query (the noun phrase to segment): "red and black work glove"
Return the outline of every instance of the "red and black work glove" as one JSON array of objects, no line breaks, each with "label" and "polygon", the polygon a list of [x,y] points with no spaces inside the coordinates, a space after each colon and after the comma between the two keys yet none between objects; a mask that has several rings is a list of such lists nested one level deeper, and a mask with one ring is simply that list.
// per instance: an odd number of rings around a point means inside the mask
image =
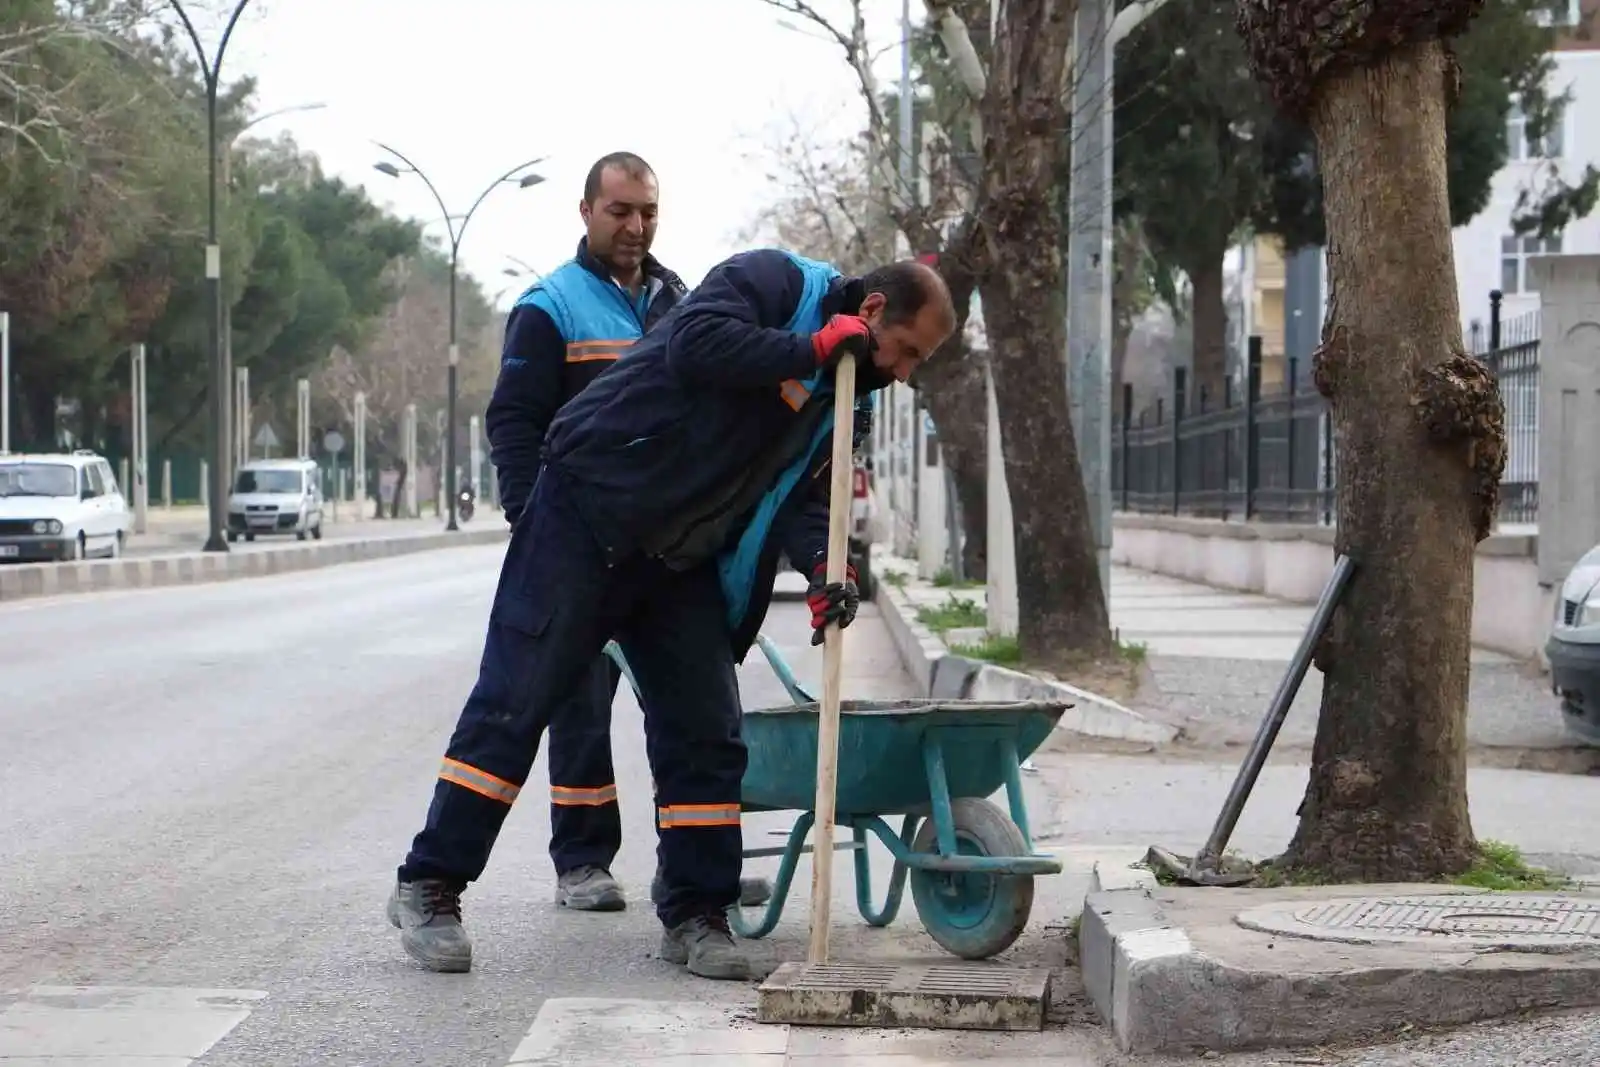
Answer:
[{"label": "red and black work glove", "polygon": [[826,583],[826,564],[820,564],[815,568],[807,593],[807,603],[811,611],[813,632],[811,644],[815,646],[823,643],[826,625],[836,622],[841,630],[849,625],[856,616],[860,601],[856,569],[852,566],[847,567],[846,581],[838,583]]},{"label": "red and black work glove", "polygon": [[870,328],[864,320],[856,316],[846,315],[835,315],[819,330],[811,335],[812,346],[818,366],[824,368],[832,367],[842,355],[848,352],[854,354],[859,362],[867,360],[876,345]]}]

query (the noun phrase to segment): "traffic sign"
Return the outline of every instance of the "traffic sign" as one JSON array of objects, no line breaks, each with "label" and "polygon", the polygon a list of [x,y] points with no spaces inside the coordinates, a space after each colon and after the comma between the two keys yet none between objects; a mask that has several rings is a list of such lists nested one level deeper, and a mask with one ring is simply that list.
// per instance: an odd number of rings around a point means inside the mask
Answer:
[{"label": "traffic sign", "polygon": [[263,423],[254,437],[253,442],[255,446],[266,449],[276,448],[280,443],[279,439],[269,423]]},{"label": "traffic sign", "polygon": [[329,453],[337,455],[343,451],[346,443],[343,435],[336,431],[330,431],[323,437],[323,447]]}]

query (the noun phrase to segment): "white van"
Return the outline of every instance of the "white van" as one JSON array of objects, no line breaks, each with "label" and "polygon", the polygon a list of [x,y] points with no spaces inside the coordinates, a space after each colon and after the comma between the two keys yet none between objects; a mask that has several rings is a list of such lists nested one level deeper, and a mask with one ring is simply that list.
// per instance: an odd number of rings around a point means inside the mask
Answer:
[{"label": "white van", "polygon": [[236,471],[228,503],[228,540],[235,543],[241,535],[248,543],[261,535],[294,534],[298,540],[322,538],[323,515],[320,469],[315,460],[251,460]]}]

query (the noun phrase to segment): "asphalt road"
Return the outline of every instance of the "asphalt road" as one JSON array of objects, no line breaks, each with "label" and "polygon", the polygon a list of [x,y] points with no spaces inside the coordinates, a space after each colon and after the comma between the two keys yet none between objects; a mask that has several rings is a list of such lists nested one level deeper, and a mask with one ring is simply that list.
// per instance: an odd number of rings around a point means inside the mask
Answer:
[{"label": "asphalt road", "polygon": [[[625,694],[615,709],[615,750],[627,838],[617,868],[634,906],[611,917],[563,913],[553,907],[542,759],[485,878],[465,898],[478,953],[470,976],[424,974],[403,955],[381,909],[395,869],[425,809],[442,747],[474,672],[500,548],[482,546],[213,585],[21,601],[0,607],[0,991],[0,1063],[26,1067],[122,1020],[114,1051],[145,1049],[140,1067],[357,1067],[503,1067],[549,1000],[580,997],[749,1006],[749,985],[701,982],[653,958],[660,929],[644,900],[654,857],[648,779],[636,704]],[[1041,846],[1193,846],[1203,837],[1232,773],[1224,764],[1048,751],[1025,781]],[[1474,772],[1474,816],[1480,833],[1588,866],[1600,780],[1483,769]],[[1583,1018],[1482,1029],[1418,1045],[1330,1054],[1328,1064],[1566,1063],[1593,1043],[1593,1023]],[[908,908],[888,932],[867,931],[855,918],[848,877],[835,881],[835,953],[844,960],[945,960]],[[911,687],[870,604],[847,640],[847,696],[903,697]],[[1031,928],[1006,962],[1055,966],[1084,887],[1071,876],[1041,880]],[[1269,767],[1235,840],[1260,855],[1287,841],[1304,770]],[[1066,981],[1059,1039],[1051,1063],[1120,1063]],[[803,604],[775,604],[766,626],[805,681],[820,677],[820,653],[809,646]],[[804,956],[809,868],[802,864],[783,925],[755,949],[769,965]],[[741,673],[747,707],[783,703],[786,697],[757,653]],[[790,819],[773,814],[746,819],[747,843],[773,844]],[[989,1035],[979,1044],[994,1056],[1008,1040]],[[20,998],[4,990],[66,986]],[[1239,1063],[1304,1062],[1268,1055]]]},{"label": "asphalt road", "polygon": [[[748,1003],[749,985],[705,983],[653,958],[661,931],[645,899],[654,862],[649,783],[637,708],[630,696],[619,699],[613,721],[627,841],[616,868],[635,904],[619,916],[561,913],[553,906],[542,756],[528,798],[514,810],[486,878],[467,893],[466,913],[477,944],[474,973],[463,977],[421,973],[402,952],[381,911],[395,868],[425,812],[443,745],[474,674],[500,549],[486,546],[205,586],[32,600],[0,608],[0,915],[0,991],[34,985],[235,990],[193,996],[197,1005],[251,999],[248,1014],[199,1061],[209,1067],[316,1064],[501,1067],[549,997],[597,996]],[[900,697],[910,689],[875,612],[867,605],[852,632],[848,692],[855,697]],[[775,604],[765,627],[813,686],[821,671],[802,604]],[[759,947],[771,963],[804,957],[809,876],[804,866],[783,927]],[[757,653],[742,674],[746,707],[788,702]],[[749,818],[747,837],[763,837],[790,822],[778,815]],[[839,878],[837,915],[852,917],[849,881]],[[0,994],[0,1063],[7,1056],[7,999]]]}]

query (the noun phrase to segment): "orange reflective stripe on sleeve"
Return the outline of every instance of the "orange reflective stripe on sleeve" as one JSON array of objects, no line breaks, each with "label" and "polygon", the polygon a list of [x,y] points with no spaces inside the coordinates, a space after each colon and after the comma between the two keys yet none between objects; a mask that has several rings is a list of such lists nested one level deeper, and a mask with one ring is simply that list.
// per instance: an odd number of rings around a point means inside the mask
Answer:
[{"label": "orange reflective stripe on sleeve", "polygon": [[795,379],[790,379],[780,384],[780,393],[784,401],[794,410],[798,411],[810,397],[810,389],[803,383]]},{"label": "orange reflective stripe on sleeve", "polygon": [[453,759],[444,758],[438,778],[511,806],[520,792],[520,787],[508,781]]},{"label": "orange reflective stripe on sleeve", "polygon": [[658,807],[658,819],[661,829],[675,829],[736,826],[740,825],[741,808],[739,804],[690,804]]},{"label": "orange reflective stripe on sleeve", "polygon": [[618,798],[617,788],[615,784],[592,788],[576,787],[551,786],[551,799],[553,804],[560,806],[599,806],[616,803]]},{"label": "orange reflective stripe on sleeve", "polygon": [[628,348],[635,343],[633,339],[603,339],[568,343],[566,347],[566,362],[571,363],[601,361],[614,361]]}]

